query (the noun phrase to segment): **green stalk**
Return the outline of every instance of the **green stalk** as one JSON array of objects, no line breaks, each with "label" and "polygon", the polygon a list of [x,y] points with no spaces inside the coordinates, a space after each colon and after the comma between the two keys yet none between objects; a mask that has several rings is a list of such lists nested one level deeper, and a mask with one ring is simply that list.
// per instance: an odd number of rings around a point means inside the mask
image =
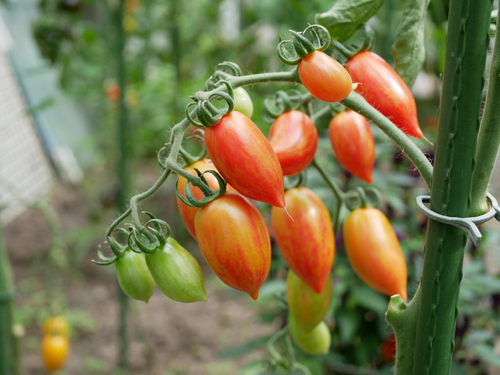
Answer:
[{"label": "green stalk", "polygon": [[478,216],[487,211],[488,207],[486,203],[486,195],[500,146],[500,37],[495,37],[495,43],[491,65],[486,102],[479,132],[476,154],[477,164],[473,172],[472,201],[469,216]]},{"label": "green stalk", "polygon": [[[125,102],[126,78],[126,71],[123,53],[124,52],[125,36],[123,25],[124,10],[125,0],[120,0],[116,12],[116,16],[117,38],[116,42],[117,64],[117,80],[121,90],[119,102],[118,127],[119,151],[118,177],[119,181],[118,206],[120,210],[126,207],[130,190],[129,167],[129,156],[131,153],[130,130],[128,122],[127,110]],[[126,371],[127,365],[127,355],[128,349],[127,330],[128,298],[118,285],[119,317],[119,326],[118,330],[119,342],[118,368]]]},{"label": "green stalk", "polygon": [[353,91],[347,98],[342,101],[342,104],[366,117],[382,130],[405,154],[410,159],[417,169],[424,180],[429,190],[431,186],[432,174],[433,168],[426,156],[423,153],[407,135],[400,130],[397,126],[373,107],[360,95]]},{"label": "green stalk", "polygon": [[7,254],[2,238],[1,227],[0,230],[0,375],[11,375],[15,361],[13,361],[14,349],[13,325],[12,302],[12,274]]},{"label": "green stalk", "polygon": [[[492,5],[492,0],[451,0],[448,27],[445,64],[441,97],[439,123],[430,206],[433,211],[447,216],[464,217],[468,216],[480,112],[487,47],[489,43],[489,28]],[[467,238],[465,232],[453,226],[429,220],[423,275],[421,283],[422,292],[418,317],[413,368],[413,375],[449,375],[454,347],[454,336],[458,311],[457,303],[462,275],[464,249]]]}]

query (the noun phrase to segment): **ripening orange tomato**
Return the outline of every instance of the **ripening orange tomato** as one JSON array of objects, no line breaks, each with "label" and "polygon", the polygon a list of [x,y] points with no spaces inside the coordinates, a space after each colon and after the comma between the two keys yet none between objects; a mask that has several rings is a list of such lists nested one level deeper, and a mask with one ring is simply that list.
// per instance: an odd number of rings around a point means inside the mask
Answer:
[{"label": "ripening orange tomato", "polygon": [[246,116],[236,111],[233,111],[223,117],[219,123],[206,129],[204,135],[205,146],[209,156],[220,173],[235,190],[248,198],[267,203],[277,207],[285,207],[283,173],[279,161],[270,143],[257,126]]},{"label": "ripening orange tomato", "polygon": [[370,51],[363,51],[351,58],[346,65],[346,69],[351,76],[354,82],[360,83],[356,89],[372,106],[389,119],[406,134],[410,135],[417,138],[422,138],[424,135],[419,125],[417,114],[416,102],[409,88],[394,69],[382,58],[376,54]]},{"label": "ripening orange tomato", "polygon": [[300,61],[298,69],[300,78],[303,84],[310,93],[316,98],[325,102],[337,102],[346,98],[352,90],[352,80],[350,75],[344,67],[334,59],[323,52],[319,51],[315,51],[304,58]]},{"label": "ripening orange tomato", "polygon": [[314,157],[317,148],[318,140],[318,132],[311,118],[301,111],[292,110],[283,113],[272,124],[269,134],[269,141],[275,152],[278,158],[282,168],[284,176],[289,176],[297,174],[309,166]]},{"label": "ripening orange tomato", "polygon": [[405,258],[395,232],[386,216],[380,210],[370,207],[354,209],[343,224],[344,245],[350,262],[358,276],[368,285],[374,289],[389,296],[399,294],[406,302],[407,298],[407,267]]},{"label": "ripening orange tomato", "polygon": [[121,89],[119,85],[115,83],[110,83],[112,84],[107,85],[105,90],[105,94],[108,100],[112,103],[116,103],[119,101],[121,94]]},{"label": "ripening orange tomato", "polygon": [[62,368],[66,360],[67,356],[69,352],[69,341],[67,337],[60,335],[44,335],[42,342],[42,355],[44,362],[45,368],[50,372],[54,372]]},{"label": "ripening orange tomato", "polygon": [[372,183],[372,176],[375,159],[375,142],[368,123],[365,117],[353,111],[347,110],[336,115],[331,121],[329,127],[329,136],[333,149],[338,160],[350,173],[368,183]]},{"label": "ripening orange tomato", "polygon": [[254,300],[258,298],[259,290],[269,273],[271,258],[271,249],[270,240],[266,224],[261,214],[254,204],[240,194],[233,192],[227,192],[222,196],[216,199],[204,207],[199,209],[195,217],[195,228],[200,248],[207,262],[217,276],[225,283],[231,287],[248,293]]},{"label": "ripening orange tomato", "polygon": [[273,208],[271,212],[273,233],[282,255],[285,261],[295,274],[303,280],[317,293],[321,293],[328,277],[333,264],[335,247],[332,223],[329,211],[320,198],[311,190],[305,187],[298,187],[286,191],[285,195],[286,205],[289,215],[283,209]]},{"label": "ripening orange tomato", "polygon": [[[177,196],[177,203],[181,217],[187,229],[194,239],[197,239],[195,231],[194,219],[198,208],[186,206]],[[217,171],[213,163],[208,159],[202,159],[184,168],[185,171],[197,177],[196,168],[202,173],[208,170],[212,170]],[[218,182],[215,176],[207,172],[204,176],[212,189],[218,189],[219,187]],[[178,188],[181,195],[185,197],[185,185],[187,181],[183,176],[179,176],[178,184]],[[199,200],[205,196],[199,188],[191,185],[190,187],[194,197]],[[225,189],[232,190],[232,189],[228,184]]]},{"label": "ripening orange tomato", "polygon": [[44,323],[42,329],[44,335],[56,335],[69,336],[69,325],[66,319],[62,316],[55,316],[47,319]]}]

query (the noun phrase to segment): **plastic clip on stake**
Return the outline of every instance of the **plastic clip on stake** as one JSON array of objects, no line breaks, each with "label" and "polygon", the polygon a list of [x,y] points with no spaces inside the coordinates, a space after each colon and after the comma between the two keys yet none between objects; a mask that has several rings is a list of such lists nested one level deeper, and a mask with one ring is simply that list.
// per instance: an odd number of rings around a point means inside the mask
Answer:
[{"label": "plastic clip on stake", "polygon": [[423,204],[430,202],[430,196],[418,196],[416,199],[417,205],[420,211],[429,218],[436,221],[454,226],[467,232],[475,246],[479,245],[482,239],[482,235],[477,226],[477,225],[485,223],[495,217],[497,221],[500,221],[500,207],[496,199],[489,193],[487,195],[487,199],[490,205],[490,211],[480,216],[464,218],[444,216],[436,213]]}]

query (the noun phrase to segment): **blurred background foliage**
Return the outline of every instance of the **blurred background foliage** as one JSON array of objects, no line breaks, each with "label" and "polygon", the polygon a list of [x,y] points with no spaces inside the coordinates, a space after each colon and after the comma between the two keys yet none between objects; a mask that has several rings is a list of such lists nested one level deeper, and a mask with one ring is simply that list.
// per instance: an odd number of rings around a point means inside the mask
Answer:
[{"label": "blurred background foliage", "polygon": [[[126,101],[133,134],[132,171],[135,189],[144,188],[144,166],[155,164],[156,152],[167,141],[171,127],[182,118],[189,96],[200,90],[218,62],[233,61],[240,65],[244,73],[291,69],[280,62],[275,52],[279,36],[288,37],[290,29],[302,30],[318,14],[332,7],[333,0],[191,0],[126,0],[123,27],[127,34],[124,56],[127,73]],[[76,267],[86,251],[96,251],[90,244],[100,232],[116,197],[115,165],[118,156],[116,148],[117,94],[116,77],[116,29],[113,24],[118,0],[42,0],[32,26],[33,35],[47,63],[58,68],[60,84],[64,91],[85,109],[92,136],[87,142],[94,152],[82,186],[90,218],[95,224],[92,230],[77,230],[65,236],[78,252]],[[334,269],[334,299],[326,321],[332,330],[332,348],[328,355],[309,357],[296,348],[297,360],[310,368],[313,374],[391,374],[393,364],[389,354],[391,330],[383,319],[389,299],[367,287],[354,273],[343,250],[342,235],[338,232]],[[490,262],[492,251],[498,247],[499,233],[485,229],[485,239],[479,248],[470,247],[466,259],[460,302],[453,374],[490,374],[493,367],[500,368],[498,352],[500,328],[500,283],[498,263]],[[373,185],[382,191],[385,197],[383,208],[398,233],[409,267],[409,297],[414,294],[422,270],[426,220],[416,209],[415,195],[427,193],[414,168],[382,133],[373,127],[377,148],[377,162]],[[439,78],[443,68],[448,1],[431,0],[426,31],[426,62],[413,90],[417,102],[421,127],[432,142],[435,138],[439,92]],[[262,289],[258,303],[261,322],[285,326],[287,313],[284,301],[286,265],[274,247],[271,276]],[[386,0],[378,14],[370,22],[376,33],[375,51],[393,64],[390,52],[404,0]],[[329,117],[318,122],[321,138],[318,152],[319,160],[346,190],[363,184],[343,170],[335,160],[326,133]],[[266,135],[270,126],[261,120],[262,100],[284,86],[272,84],[247,88],[255,107],[253,119]],[[332,211],[335,204],[333,197],[317,173],[309,171],[306,185],[315,189]],[[221,351],[221,358],[233,358],[266,346],[267,337]],[[192,241],[175,214],[169,213],[176,238],[185,243]],[[248,375],[262,373],[268,359],[263,358],[247,365],[240,373]],[[416,141],[432,157],[432,148],[428,143]],[[20,311],[20,318],[30,313],[28,309]],[[259,205],[265,215],[270,207]]]}]

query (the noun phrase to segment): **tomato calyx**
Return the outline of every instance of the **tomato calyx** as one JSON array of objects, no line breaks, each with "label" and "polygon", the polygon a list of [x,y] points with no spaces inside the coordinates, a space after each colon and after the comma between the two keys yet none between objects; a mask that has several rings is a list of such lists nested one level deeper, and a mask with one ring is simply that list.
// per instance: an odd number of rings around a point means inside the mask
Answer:
[{"label": "tomato calyx", "polygon": [[[198,169],[194,168],[201,182],[207,186],[210,192],[209,195],[203,192],[205,196],[198,200],[193,194],[188,180],[185,186],[184,192],[185,196],[180,193],[178,185],[179,179],[177,179],[176,184],[176,194],[179,199],[186,205],[190,207],[200,208],[205,206],[209,203],[221,196],[225,194],[226,190],[227,183],[220,174],[213,170],[208,170],[202,173]],[[208,187],[210,186],[208,182],[204,176],[205,173],[209,173],[213,175],[217,180],[219,187],[220,188],[215,190]]]},{"label": "tomato calyx", "polygon": [[215,69],[215,73],[211,76],[208,79],[205,83],[204,88],[205,91],[215,90],[219,81],[228,78],[227,76],[238,77],[243,75],[242,71],[238,64],[230,61],[225,61],[218,64]]},{"label": "tomato calyx", "polygon": [[[219,91],[208,93],[200,91],[194,97],[190,97],[194,100],[187,105],[185,111],[186,117],[191,124],[197,127],[202,127],[207,128],[216,125],[221,121],[222,117],[230,113],[234,108],[234,94],[231,85],[226,80],[221,80],[214,85],[218,86],[223,83],[226,86],[227,92]],[[222,99],[227,105],[227,107],[220,109],[213,105],[212,100]],[[196,109],[192,112],[198,117],[198,122],[193,118],[190,109],[192,105],[196,105]]]},{"label": "tomato calyx", "polygon": [[265,122],[271,124],[277,118],[284,113],[288,111],[294,110],[298,110],[302,106],[303,102],[302,94],[298,90],[292,89],[285,92],[280,90],[275,93],[274,97],[269,97],[264,100],[263,104],[263,108],[262,117]]},{"label": "tomato calyx", "polygon": [[306,179],[306,170],[303,170],[303,171],[296,175],[288,177],[285,177],[284,183],[284,187],[285,191],[295,188],[299,187],[303,184]]},{"label": "tomato calyx", "polygon": [[377,208],[381,203],[382,198],[381,194],[378,189],[371,187],[361,188],[363,187],[357,187],[356,189],[348,191],[345,194],[344,202],[345,202],[347,208],[352,211],[359,208],[363,208],[370,207]]},{"label": "tomato calyx", "polygon": [[329,46],[331,38],[330,39],[330,34],[326,28],[320,25],[311,25],[302,32],[298,32],[293,30],[289,30],[292,35],[292,39],[280,41],[277,47],[277,53],[279,58],[287,65],[296,65],[305,57],[317,51],[323,51]]},{"label": "tomato calyx", "polygon": [[112,258],[103,255],[100,244],[97,251],[99,260],[92,260],[92,262],[98,265],[107,266],[115,263],[117,259],[123,256],[125,252],[129,249],[137,253],[151,253],[164,246],[171,232],[170,226],[165,221],[158,219],[150,212],[144,211],[142,213],[150,217],[150,218],[140,230],[129,224],[129,230],[122,228],[118,228],[115,230],[125,234],[127,238],[127,244],[121,243],[112,236],[107,236],[107,241],[113,254]]},{"label": "tomato calyx", "polygon": [[351,43],[345,45],[336,40],[332,40],[332,43],[335,49],[339,51],[345,58],[350,59],[360,52],[371,49],[373,44],[375,35],[373,29],[366,23],[364,23],[359,26],[357,30],[361,33],[361,43],[359,46],[355,44]]},{"label": "tomato calyx", "polygon": [[[204,129],[197,129],[189,136],[185,138],[189,140],[194,139],[198,140],[201,150],[198,155],[193,155],[187,151],[181,146],[179,150],[179,155],[176,162],[184,168],[200,160],[204,159],[207,155],[207,151],[205,147],[203,139],[204,133]],[[171,150],[171,145],[172,144],[168,143],[157,152],[157,161],[159,166],[164,170],[168,168],[167,164],[167,160]]]}]

